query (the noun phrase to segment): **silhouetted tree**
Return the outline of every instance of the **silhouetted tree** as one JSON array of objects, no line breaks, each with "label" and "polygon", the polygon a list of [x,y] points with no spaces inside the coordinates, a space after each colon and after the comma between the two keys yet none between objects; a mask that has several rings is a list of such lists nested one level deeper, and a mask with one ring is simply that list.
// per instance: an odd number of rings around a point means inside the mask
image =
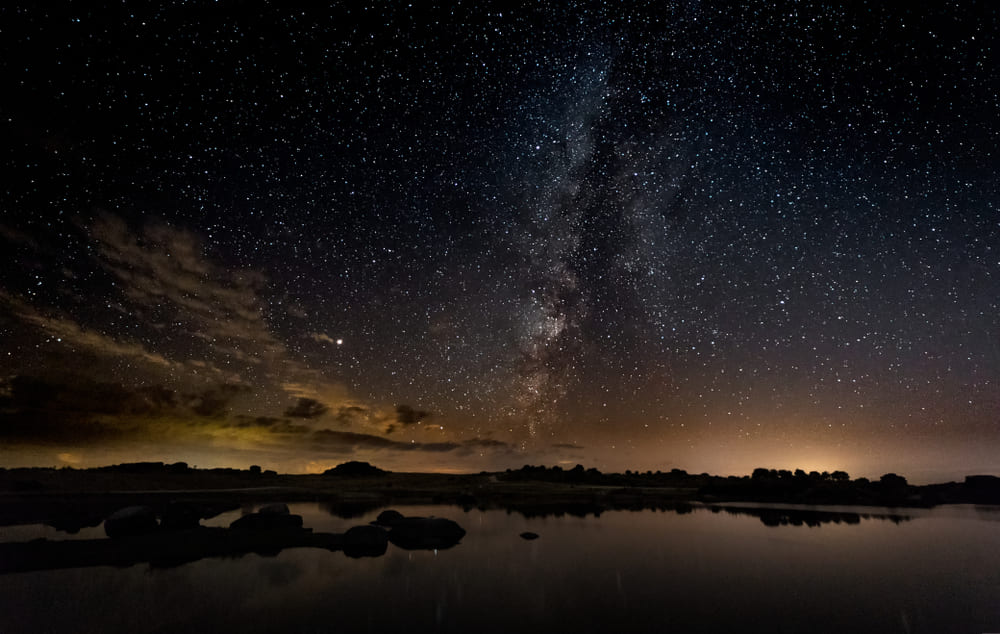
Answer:
[{"label": "silhouetted tree", "polygon": [[907,481],[905,478],[894,473],[888,473],[881,476],[880,482],[883,486],[891,488],[902,488],[907,486]]}]

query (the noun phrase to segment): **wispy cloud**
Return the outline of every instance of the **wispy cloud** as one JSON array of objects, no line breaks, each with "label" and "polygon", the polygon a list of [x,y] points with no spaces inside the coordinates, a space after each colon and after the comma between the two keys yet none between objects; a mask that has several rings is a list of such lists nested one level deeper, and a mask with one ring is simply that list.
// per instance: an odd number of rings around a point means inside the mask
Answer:
[{"label": "wispy cloud", "polygon": [[[199,339],[216,358],[220,366],[231,362],[296,399],[308,398],[334,408],[357,405],[344,386],[289,354],[285,343],[274,333],[263,312],[266,277],[259,271],[223,267],[205,255],[197,234],[154,221],[134,233],[125,222],[112,214],[102,214],[89,226],[89,233],[97,245],[98,258],[102,266],[118,279],[127,300],[142,311],[147,322],[168,320],[184,326],[184,334]],[[322,333],[312,333],[313,340],[336,344],[336,340]]]},{"label": "wispy cloud", "polygon": [[314,341],[322,343],[327,343],[332,345],[336,345],[337,341],[328,335],[324,333],[310,333],[309,336]]},{"label": "wispy cloud", "polygon": [[83,351],[104,356],[117,356],[141,361],[153,365],[168,368],[178,368],[182,365],[174,362],[160,354],[149,350],[139,343],[119,340],[93,330],[85,329],[69,318],[45,315],[20,299],[0,290],[0,298],[9,308],[13,314],[23,322],[37,328],[54,340],[69,347],[75,347]]},{"label": "wispy cloud", "polygon": [[129,300],[152,311],[170,311],[175,322],[189,325],[191,334],[211,343],[218,350],[244,360],[248,354],[267,358],[283,354],[286,348],[272,333],[262,314],[259,293],[265,282],[264,276],[252,270],[230,271],[215,264],[203,255],[200,240],[195,234],[160,223],[150,223],[139,234],[133,233],[123,220],[110,214],[101,214],[90,227],[90,234],[96,243],[101,264],[119,280]]},{"label": "wispy cloud", "polygon": [[[103,448],[143,447],[142,451],[159,451],[168,446],[226,451],[251,451],[263,448],[289,456],[370,455],[390,461],[405,455],[447,453],[456,456],[513,451],[511,446],[495,440],[449,438],[442,426],[424,424],[431,412],[404,404],[369,402],[354,395],[347,387],[293,353],[265,318],[267,280],[261,272],[229,268],[207,255],[197,234],[155,221],[136,229],[112,214],[103,214],[84,228],[92,241],[94,261],[116,281],[95,307],[107,310],[102,328],[91,325],[102,313],[73,313],[72,305],[52,310],[0,287],[0,308],[15,326],[38,337],[46,356],[44,368],[63,367],[68,371],[40,377],[17,370],[0,383],[0,413],[7,420],[0,428],[0,442],[49,447],[68,454],[80,447]],[[128,383],[87,380],[78,370],[93,359],[115,372],[128,368]],[[306,337],[323,346],[339,346],[340,340],[322,331],[308,331]],[[0,239],[24,241],[12,230],[3,230]],[[421,428],[420,439],[410,437]]]},{"label": "wispy cloud", "polygon": [[26,245],[34,250],[39,250],[40,246],[36,240],[26,233],[8,225],[0,223],[0,237],[10,242]]}]

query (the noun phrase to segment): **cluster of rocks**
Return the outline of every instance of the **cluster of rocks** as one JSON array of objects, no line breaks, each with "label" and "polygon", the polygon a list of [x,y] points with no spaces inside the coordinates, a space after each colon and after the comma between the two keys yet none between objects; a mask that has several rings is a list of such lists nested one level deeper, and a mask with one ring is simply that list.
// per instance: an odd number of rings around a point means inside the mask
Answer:
[{"label": "cluster of rocks", "polygon": [[303,521],[300,515],[291,514],[287,504],[281,503],[276,503],[261,507],[257,512],[244,515],[230,523],[230,530],[295,530],[302,529]]},{"label": "cluster of rocks", "polygon": [[457,523],[449,519],[432,517],[407,517],[394,510],[386,510],[379,514],[373,525],[383,527],[388,530],[387,540],[399,547],[406,549],[442,549],[449,548],[457,544],[466,533]]},{"label": "cluster of rocks", "polygon": [[[160,531],[179,531],[199,528],[201,519],[212,517],[225,510],[229,510],[229,505],[207,504],[192,502],[179,501],[166,504],[158,509],[151,506],[140,505],[124,507],[108,515],[103,522],[105,532],[108,537],[115,538],[146,535]],[[282,505],[286,514],[288,511],[287,506]]]},{"label": "cluster of rocks", "polygon": [[[29,542],[0,544],[0,573],[104,565],[127,566],[145,562],[157,567],[171,567],[209,557],[230,557],[253,553],[270,557],[287,548],[318,548],[341,552],[350,557],[371,557],[385,554],[389,543],[403,549],[446,549],[457,545],[467,532],[460,525],[449,519],[433,517],[408,517],[394,510],[383,511],[372,523],[350,527],[345,533],[316,533],[303,526],[303,517],[291,513],[286,504],[270,504],[233,521],[228,528],[200,526],[200,521],[206,509],[196,503],[161,506],[131,506],[119,509],[104,518],[104,530],[111,539],[69,540],[62,541],[34,540]],[[536,539],[538,534],[522,533],[522,539]]]},{"label": "cluster of rocks", "polygon": [[[385,553],[389,542],[403,549],[445,549],[456,545],[466,533],[457,523],[449,519],[432,517],[407,517],[394,510],[383,511],[372,524],[351,527],[342,535],[332,535],[323,543],[333,547],[340,546],[348,556],[377,556]],[[147,535],[167,530],[193,529],[200,527],[198,510],[190,506],[172,505],[160,513],[159,517],[153,508],[146,506],[131,506],[118,510],[105,519],[104,526],[107,535],[115,539]],[[252,532],[312,532],[303,528],[302,516],[291,514],[287,505],[279,503],[266,505],[233,521],[228,528],[235,536]]]},{"label": "cluster of rocks", "polygon": [[406,517],[394,509],[381,512],[372,524],[352,527],[344,535],[344,553],[354,557],[382,555],[385,551],[389,542],[400,548],[411,550],[426,549],[445,549],[456,545],[466,533],[456,522],[445,518],[425,517]]}]

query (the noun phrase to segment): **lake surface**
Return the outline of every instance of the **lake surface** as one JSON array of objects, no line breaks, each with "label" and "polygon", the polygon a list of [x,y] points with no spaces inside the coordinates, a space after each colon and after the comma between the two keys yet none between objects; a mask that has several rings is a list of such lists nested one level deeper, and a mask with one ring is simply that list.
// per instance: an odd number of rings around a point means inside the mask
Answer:
[{"label": "lake surface", "polygon": [[[597,517],[551,516],[530,518],[500,510],[483,511],[441,506],[396,507],[408,515],[433,515],[457,520],[468,532],[460,544],[447,550],[409,551],[390,545],[385,556],[356,559],[321,549],[290,549],[270,558],[252,555],[231,559],[207,559],[170,569],[98,567],[0,575],[0,632],[504,632],[900,632],[905,633],[1000,632],[1000,511],[994,507],[953,506],[928,510],[814,507],[799,515],[785,507],[741,504],[712,510],[695,506],[691,511],[608,511]],[[351,519],[336,517],[317,504],[291,504],[307,526],[322,532],[339,532],[374,519],[377,510]],[[54,536],[43,527],[0,528],[3,541]],[[202,523],[224,526],[241,514],[238,510]],[[518,535],[527,530],[541,535],[529,542]]]}]

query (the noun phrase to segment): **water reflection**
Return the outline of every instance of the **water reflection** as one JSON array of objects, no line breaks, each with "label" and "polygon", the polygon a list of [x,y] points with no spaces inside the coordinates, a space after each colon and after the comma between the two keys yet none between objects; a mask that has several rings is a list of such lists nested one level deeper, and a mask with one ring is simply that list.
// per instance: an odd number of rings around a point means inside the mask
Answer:
[{"label": "water reflection", "polygon": [[133,506],[120,510],[104,521],[109,539],[51,541],[46,539],[0,543],[0,574],[97,566],[128,566],[145,563],[155,568],[169,568],[213,557],[240,557],[250,553],[272,558],[287,549],[306,548],[339,551],[352,558],[377,557],[385,554],[389,543],[406,550],[443,550],[456,546],[467,533],[460,525],[449,519],[435,517],[407,516],[395,511],[385,511],[372,523],[353,526],[343,533],[316,532],[303,526],[303,516],[291,513],[286,504],[269,504],[234,519],[228,528],[196,526],[173,530],[174,522],[158,524],[152,507]]},{"label": "water reflection", "polygon": [[372,513],[386,507],[384,500],[367,500],[347,501],[339,500],[320,502],[319,506],[331,515],[338,518],[345,519],[356,519]]},{"label": "water reflection", "polygon": [[[726,505],[711,504],[707,505],[678,502],[676,503],[643,505],[632,508],[616,509],[635,513],[652,511],[684,515],[699,511],[718,513],[723,511],[732,515],[745,515],[759,518],[765,526],[801,526],[816,527],[826,524],[858,525],[863,520],[882,520],[897,524],[910,520],[910,515],[902,512],[881,513],[877,512],[829,510],[810,508],[794,508],[786,506]],[[597,504],[574,504],[568,505],[548,504],[516,505],[506,506],[507,513],[520,515],[529,519],[555,517],[600,517],[609,510]]]},{"label": "water reflection", "polygon": [[[397,511],[385,511],[373,517],[379,506],[369,502],[344,504],[326,502],[314,504],[292,504],[301,514],[291,514],[285,504],[243,505],[237,517],[232,513],[216,515],[213,507],[210,514],[229,526],[198,526],[196,509],[188,505],[171,505],[172,512],[193,520],[193,524],[168,521],[173,515],[163,514],[162,529],[151,534],[146,530],[139,531],[129,540],[94,539],[62,542],[42,539],[0,544],[0,573],[105,565],[126,566],[143,563],[159,568],[178,566],[210,557],[238,557],[252,553],[271,558],[290,548],[311,548],[342,552],[350,558],[379,557],[386,553],[389,544],[404,550],[444,550],[458,545],[466,531],[452,520],[434,517],[405,517]],[[898,513],[863,512],[848,510],[742,505],[697,505],[677,503],[657,506],[656,511],[684,516],[695,512],[755,517],[766,527],[817,527],[827,524],[858,526],[865,520],[880,520],[898,524],[910,520],[909,516]],[[507,515],[519,515],[527,520],[543,520],[549,518],[600,518],[603,510],[593,505],[537,505],[507,508]],[[367,519],[340,532],[325,517]],[[144,510],[155,528],[156,521],[152,508]],[[539,535],[532,531],[521,531],[521,535]],[[134,511],[142,511],[142,507],[130,507]],[[628,513],[650,512],[633,510]]]},{"label": "water reflection", "polygon": [[[531,516],[507,510],[462,511],[454,507],[398,507],[408,515],[451,517],[469,532],[456,547],[445,550],[404,550],[392,544],[378,557],[352,558],[320,548],[289,548],[273,556],[212,557],[170,569],[93,567],[0,575],[0,632],[70,631],[133,632],[137,631],[344,632],[418,631],[463,632],[599,632],[628,626],[631,632],[985,632],[1000,630],[1000,537],[993,522],[978,519],[979,509],[912,512],[913,521],[894,522],[890,516],[899,511],[852,508],[792,509],[807,512],[801,524],[765,524],[766,510],[791,518],[787,509],[733,504],[654,511],[603,511],[599,517],[568,514]],[[301,514],[306,528],[338,534],[377,519],[375,510],[344,522],[319,504],[290,504],[292,513]],[[822,518],[822,530],[809,530],[807,520]],[[540,536],[530,541],[519,536],[528,531]]]},{"label": "water reflection", "polygon": [[799,526],[818,527],[824,524],[834,524],[859,525],[862,520],[880,520],[887,521],[897,524],[910,520],[910,516],[896,513],[886,514],[834,511],[811,509],[765,508],[723,506],[711,505],[706,508],[713,513],[725,512],[732,515],[745,515],[759,518],[762,524],[769,527],[788,526]]}]

